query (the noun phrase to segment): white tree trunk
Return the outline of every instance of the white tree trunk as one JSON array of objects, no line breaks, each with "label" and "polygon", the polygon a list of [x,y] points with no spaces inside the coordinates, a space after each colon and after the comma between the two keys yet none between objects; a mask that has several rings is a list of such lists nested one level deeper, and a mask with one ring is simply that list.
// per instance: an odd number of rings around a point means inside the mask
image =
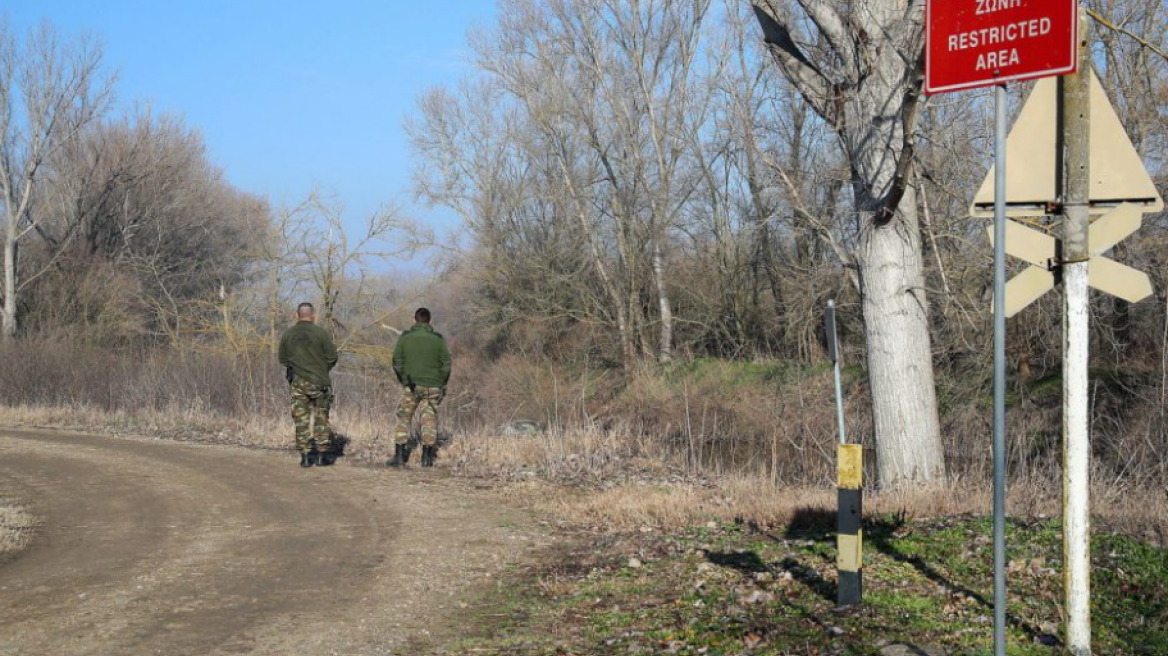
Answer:
[{"label": "white tree trunk", "polygon": [[652,262],[656,287],[658,292],[660,319],[661,323],[658,360],[662,364],[670,362],[672,358],[673,332],[673,318],[671,306],[667,293],[667,288],[665,280],[665,267],[659,243],[655,243]]},{"label": "white tree trunk", "polygon": [[861,240],[859,258],[867,363],[871,389],[879,483],[886,488],[905,487],[945,477],[944,455],[939,431],[926,298],[915,201],[911,188],[905,195],[898,218],[878,228],[868,222]]},{"label": "white tree trunk", "polygon": [[5,342],[11,341],[15,337],[17,329],[17,321],[16,260],[17,248],[15,231],[10,228],[5,238],[3,262],[4,272],[4,300],[2,312],[2,326],[0,326],[0,334]]}]

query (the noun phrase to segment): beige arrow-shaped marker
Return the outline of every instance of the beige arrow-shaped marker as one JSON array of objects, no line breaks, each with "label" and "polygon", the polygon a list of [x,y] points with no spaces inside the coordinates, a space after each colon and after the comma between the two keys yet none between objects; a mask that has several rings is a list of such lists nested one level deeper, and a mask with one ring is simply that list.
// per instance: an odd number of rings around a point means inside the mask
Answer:
[{"label": "beige arrow-shaped marker", "polygon": [[1096,289],[1133,303],[1140,301],[1152,294],[1153,290],[1149,277],[1145,273],[1103,257],[1092,257],[1089,262],[1089,285]]},{"label": "beige arrow-shaped marker", "polygon": [[1109,250],[1139,229],[1142,223],[1143,210],[1138,206],[1130,204],[1124,204],[1117,207],[1093,222],[1090,227],[1089,234],[1089,249],[1093,256],[1101,254]]},{"label": "beige arrow-shaped marker", "polygon": [[[1125,203],[1095,221],[1089,229],[1089,247],[1093,256],[1089,262],[1089,285],[1097,289],[1131,302],[1136,302],[1152,294],[1150,279],[1147,274],[1100,256],[1140,228],[1143,211],[1137,206]],[[1050,236],[1012,221],[1006,222],[1007,253],[1032,265],[1006,284],[1006,316],[1010,318],[1055,287],[1055,276],[1047,268],[1056,256],[1057,241]],[[993,244],[993,226],[986,229]]]}]

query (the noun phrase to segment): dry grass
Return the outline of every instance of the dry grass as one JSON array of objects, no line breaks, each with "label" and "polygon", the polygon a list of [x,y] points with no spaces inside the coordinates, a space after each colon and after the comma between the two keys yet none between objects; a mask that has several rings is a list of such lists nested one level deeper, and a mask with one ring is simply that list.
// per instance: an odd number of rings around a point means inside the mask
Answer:
[{"label": "dry grass", "polygon": [[7,426],[53,428],[113,434],[147,435],[179,440],[234,444],[255,448],[281,448],[290,446],[290,440],[278,438],[280,423],[260,415],[245,421],[182,408],[160,410],[149,408],[135,411],[109,410],[78,404],[73,405],[45,406],[41,405],[0,407],[0,422]]},{"label": "dry grass", "polygon": [[[686,465],[688,454],[665,451],[659,442],[644,440],[627,431],[603,431],[593,428],[522,437],[506,437],[482,432],[460,438],[448,451],[448,461],[460,475],[528,483],[527,496],[535,506],[567,522],[591,527],[630,530],[645,527],[671,529],[710,522],[743,521],[766,527],[784,526],[801,513],[834,512],[837,497],[831,480],[815,486],[778,485],[769,476],[731,473],[709,475]],[[867,515],[896,514],[916,518],[989,513],[992,507],[992,490],[988,476],[957,476],[941,487],[880,493],[870,489],[864,501]],[[1156,543],[1168,543],[1168,493],[1162,488],[1126,485],[1098,474],[1091,494],[1096,519],[1112,529]],[[1061,514],[1061,491],[1057,478],[1028,470],[1009,484],[1009,514],[1018,517],[1053,517]]]},{"label": "dry grass", "polygon": [[16,502],[8,498],[0,497],[0,562],[22,549],[29,541],[36,526],[35,518]]},{"label": "dry grass", "polygon": [[[626,484],[600,491],[567,493],[543,498],[538,505],[563,519],[584,525],[629,530],[645,527],[672,529],[711,522],[741,521],[768,528],[785,526],[800,515],[834,514],[836,507],[835,489],[776,487],[764,479],[732,476],[708,487],[684,483],[669,486]],[[992,490],[988,485],[955,483],[951,486],[905,492],[868,493],[865,498],[866,516],[901,515],[910,518],[927,518],[954,515],[986,515],[992,510]],[[1096,521],[1115,531],[1138,537],[1154,544],[1168,544],[1168,499],[1142,494],[1117,497],[1105,486],[1095,485],[1091,504]],[[1061,513],[1060,493],[1055,485],[1016,482],[1010,490],[1009,515],[1030,518],[1055,517]]]},{"label": "dry grass", "polygon": [[[135,411],[102,409],[78,404],[57,406],[0,406],[0,425],[51,428],[123,435],[142,435],[184,441],[233,445],[256,449],[290,450],[294,448],[292,423],[290,418],[258,415],[242,419],[177,407],[169,410],[145,409]],[[357,416],[333,423],[350,441],[350,454],[357,459],[373,458],[392,442],[386,438],[392,428],[389,424]]]},{"label": "dry grass", "polygon": [[700,477],[683,466],[676,454],[672,453],[659,441],[641,438],[637,434],[621,429],[604,430],[591,426],[577,429],[557,429],[534,435],[505,436],[496,431],[480,430],[460,435],[447,449],[447,456],[459,474],[475,477],[517,480],[536,478],[577,487],[596,488],[610,487],[628,481],[679,482],[683,480],[696,480]]}]

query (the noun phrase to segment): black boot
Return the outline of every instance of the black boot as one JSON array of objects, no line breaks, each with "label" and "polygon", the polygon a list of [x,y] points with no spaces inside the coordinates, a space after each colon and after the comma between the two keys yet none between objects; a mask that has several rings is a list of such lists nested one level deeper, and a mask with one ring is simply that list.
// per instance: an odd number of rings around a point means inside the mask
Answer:
[{"label": "black boot", "polygon": [[437,448],[433,446],[423,446],[423,451],[422,455],[421,466],[427,468],[433,466],[436,459],[437,452]]},{"label": "black boot", "polygon": [[395,444],[394,451],[394,456],[385,463],[389,467],[403,467],[407,465],[410,455],[410,450],[407,445],[399,444]]},{"label": "black boot", "polygon": [[336,461],[336,454],[328,450],[328,452],[320,452],[317,456],[317,460],[316,464],[319,466],[330,466],[334,465]]},{"label": "black boot", "polygon": [[303,468],[307,468],[313,466],[315,463],[315,459],[314,455],[310,452],[302,452],[301,457],[300,466]]}]

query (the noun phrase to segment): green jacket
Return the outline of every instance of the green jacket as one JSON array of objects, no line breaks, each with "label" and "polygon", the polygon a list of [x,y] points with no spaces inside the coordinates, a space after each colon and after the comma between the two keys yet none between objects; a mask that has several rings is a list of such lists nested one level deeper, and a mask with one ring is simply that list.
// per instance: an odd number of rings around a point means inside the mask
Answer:
[{"label": "green jacket", "polygon": [[279,347],[279,361],[281,365],[293,368],[296,375],[311,383],[323,387],[331,387],[330,371],[336,365],[338,358],[337,350],[327,331],[311,322],[299,321],[282,335]]},{"label": "green jacket", "polygon": [[393,356],[393,369],[400,383],[407,386],[412,383],[418,386],[435,388],[446,387],[451,374],[452,357],[443,337],[429,325],[419,323],[401,334],[397,342]]}]

